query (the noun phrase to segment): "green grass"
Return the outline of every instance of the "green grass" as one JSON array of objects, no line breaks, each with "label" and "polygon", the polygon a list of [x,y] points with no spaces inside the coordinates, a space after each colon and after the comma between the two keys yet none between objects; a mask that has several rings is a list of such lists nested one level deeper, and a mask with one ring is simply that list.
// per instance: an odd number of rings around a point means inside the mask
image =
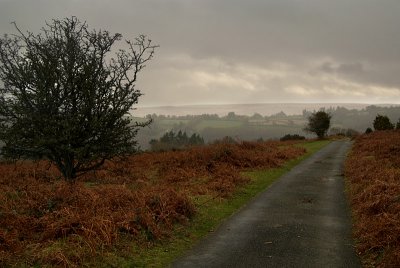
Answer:
[{"label": "green grass", "polygon": [[114,265],[118,267],[166,267],[174,260],[188,250],[198,241],[209,233],[216,229],[222,221],[230,216],[247,203],[258,194],[263,191],[276,180],[303,160],[311,155],[329,143],[329,141],[311,141],[305,142],[299,145],[307,149],[307,153],[297,159],[289,161],[283,166],[279,168],[244,172],[251,179],[250,183],[236,191],[230,199],[212,199],[206,196],[198,197],[193,201],[199,206],[197,214],[187,226],[177,227],[172,238],[168,241],[160,242],[155,245],[143,250],[138,248],[134,250],[135,260],[124,259],[114,260]]}]

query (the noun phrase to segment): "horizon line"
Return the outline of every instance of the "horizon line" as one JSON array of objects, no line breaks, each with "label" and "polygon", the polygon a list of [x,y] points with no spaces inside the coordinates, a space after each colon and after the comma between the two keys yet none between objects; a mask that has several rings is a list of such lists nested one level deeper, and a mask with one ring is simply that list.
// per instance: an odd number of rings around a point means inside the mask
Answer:
[{"label": "horizon line", "polygon": [[173,107],[183,107],[204,106],[217,106],[238,105],[258,105],[279,104],[312,104],[319,105],[317,104],[330,105],[328,104],[335,105],[341,104],[350,105],[367,105],[371,106],[375,105],[379,106],[380,105],[392,105],[399,106],[400,104],[400,103],[370,103],[364,102],[366,103],[350,102],[263,102],[257,103],[215,103],[193,104],[187,104],[165,105],[149,105],[141,106],[139,105],[134,108],[140,108]]}]

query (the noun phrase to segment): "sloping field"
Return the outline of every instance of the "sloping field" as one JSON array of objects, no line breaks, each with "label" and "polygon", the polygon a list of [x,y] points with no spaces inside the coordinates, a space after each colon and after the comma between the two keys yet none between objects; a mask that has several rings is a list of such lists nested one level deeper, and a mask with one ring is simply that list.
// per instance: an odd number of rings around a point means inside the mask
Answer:
[{"label": "sloping field", "polygon": [[400,131],[378,131],[367,135],[363,135],[357,138],[354,144],[352,151],[347,160],[346,165],[346,175],[348,182],[349,194],[353,211],[354,221],[354,232],[357,243],[357,252],[361,255],[364,266],[369,267],[400,267]]},{"label": "sloping field", "polygon": [[242,170],[279,167],[287,161],[305,153],[305,149],[296,146],[292,143],[270,142],[259,143],[243,142],[239,144],[221,144],[189,149],[184,151],[157,153],[145,153],[122,160],[107,163],[102,170],[86,174],[73,184],[69,184],[61,180],[56,169],[44,161],[36,162],[0,163],[0,266],[96,266],[101,263],[104,267],[114,262],[113,258],[132,258],[132,252],[151,246],[153,242],[168,238],[175,226],[186,226],[197,212],[195,200],[204,200],[228,197],[239,187],[247,183],[249,179],[241,174]]}]

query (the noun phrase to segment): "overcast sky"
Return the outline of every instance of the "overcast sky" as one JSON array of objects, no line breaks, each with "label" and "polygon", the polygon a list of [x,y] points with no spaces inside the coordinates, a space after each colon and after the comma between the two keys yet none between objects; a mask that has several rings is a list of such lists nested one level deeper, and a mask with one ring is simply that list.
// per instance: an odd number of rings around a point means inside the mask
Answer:
[{"label": "overcast sky", "polygon": [[138,103],[142,106],[238,103],[311,102],[400,103],[400,0],[195,0],[0,0],[0,34],[16,32],[10,22],[16,21],[21,29],[37,32],[47,19],[75,16],[88,23],[91,28],[108,30],[113,33],[121,33],[126,39],[132,39],[140,34],[145,34],[160,46],[153,59],[140,75],[138,87],[144,94]]}]

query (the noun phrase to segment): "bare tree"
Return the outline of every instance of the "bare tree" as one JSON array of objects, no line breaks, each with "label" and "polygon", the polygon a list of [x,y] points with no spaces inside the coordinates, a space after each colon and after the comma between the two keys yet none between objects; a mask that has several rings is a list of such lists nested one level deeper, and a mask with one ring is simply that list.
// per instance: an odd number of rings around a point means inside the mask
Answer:
[{"label": "bare tree", "polygon": [[0,117],[0,140],[4,142],[1,154],[8,158],[47,158],[55,164],[67,180],[72,180],[84,172],[100,167],[105,160],[135,152],[137,144],[135,137],[139,128],[148,125],[150,121],[143,123],[133,122],[130,116],[130,112],[142,94],[135,86],[138,74],[153,56],[156,46],[142,34],[134,42],[126,41],[127,49],[117,51],[113,57],[109,56],[112,46],[122,39],[122,34],[111,34],[107,31],[90,30],[87,24],[79,21],[76,17],[60,20],[54,20],[44,26],[39,34],[28,32],[24,33],[14,24],[18,34],[10,36],[5,35],[0,41]]}]

